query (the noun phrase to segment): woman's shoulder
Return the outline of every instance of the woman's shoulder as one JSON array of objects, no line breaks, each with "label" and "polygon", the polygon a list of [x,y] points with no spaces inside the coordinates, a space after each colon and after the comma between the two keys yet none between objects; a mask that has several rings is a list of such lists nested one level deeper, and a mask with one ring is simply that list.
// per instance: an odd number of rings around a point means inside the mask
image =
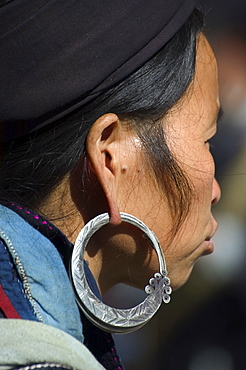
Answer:
[{"label": "woman's shoulder", "polygon": [[56,328],[38,322],[23,320],[8,320],[2,319],[0,322],[0,330],[2,334],[0,353],[0,359],[1,369],[6,370],[18,368],[22,367],[26,369],[50,369],[55,368],[56,370],[60,369],[97,370],[104,369],[84,345],[68,334]]},{"label": "woman's shoulder", "polygon": [[[2,242],[1,259],[5,259],[6,261],[4,270],[0,270],[0,278],[1,284],[6,286],[6,273],[8,276],[8,294],[12,296],[19,286],[20,288],[17,295],[18,299],[27,301],[32,313],[32,317],[26,316],[29,311],[25,310],[20,316],[24,319],[36,320],[63,330],[83,343],[82,326],[79,310],[76,303],[72,287],[65,267],[62,259],[58,251],[52,242],[45,236],[37,230],[13,210],[0,206],[0,238]],[[11,263],[14,272],[9,271]]]}]

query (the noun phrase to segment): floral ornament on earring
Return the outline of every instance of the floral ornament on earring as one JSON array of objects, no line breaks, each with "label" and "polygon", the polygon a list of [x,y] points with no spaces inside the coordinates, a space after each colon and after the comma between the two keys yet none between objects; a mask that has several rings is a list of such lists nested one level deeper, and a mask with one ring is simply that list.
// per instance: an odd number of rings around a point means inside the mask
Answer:
[{"label": "floral ornament on earring", "polygon": [[70,273],[77,301],[80,307],[88,319],[94,323],[99,328],[112,333],[128,333],[137,330],[148,322],[158,310],[163,300],[167,304],[170,300],[170,295],[172,291],[170,284],[170,280],[167,276],[166,265],[164,255],[156,236],[142,221],[131,215],[124,213],[120,213],[122,221],[133,225],[142,230],[149,242],[156,252],[158,258],[160,271],[154,274],[154,277],[150,278],[149,283],[145,288],[147,295],[144,301],[132,308],[126,309],[117,309],[103,303],[92,291],[87,281],[84,269],[84,253],[87,245],[90,239],[95,232],[105,225],[109,223],[109,216],[107,212],[94,218],[85,225],[77,237],[74,247],[71,260]]}]

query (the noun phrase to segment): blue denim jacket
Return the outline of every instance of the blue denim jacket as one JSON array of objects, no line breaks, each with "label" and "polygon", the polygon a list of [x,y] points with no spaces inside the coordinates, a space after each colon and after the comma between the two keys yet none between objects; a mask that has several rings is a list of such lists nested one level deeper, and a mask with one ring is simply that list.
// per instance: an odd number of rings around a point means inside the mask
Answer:
[{"label": "blue denim jacket", "polygon": [[[8,329],[12,324],[13,332],[16,326],[26,329],[32,325],[31,321],[41,322],[48,325],[53,331],[59,329],[86,345],[93,356],[87,356],[84,360],[90,360],[94,356],[107,370],[123,370],[123,366],[118,356],[112,336],[93,325],[79,310],[75,300],[75,296],[67,272],[70,253],[72,246],[65,236],[54,226],[33,212],[15,204],[8,204],[8,208],[0,204],[0,299],[4,295],[5,303],[9,300],[14,310],[15,315],[6,316],[0,301],[0,317],[21,318],[25,320],[7,320],[10,324],[0,319],[0,326],[5,325]],[[97,284],[85,262],[85,270],[89,284],[96,295],[100,296]],[[101,369],[101,365],[94,359],[96,368]],[[46,338],[45,346],[51,343],[50,339]],[[63,348],[63,344],[56,344]],[[41,324],[40,331],[44,330]],[[0,356],[2,349],[0,343]],[[39,353],[39,349],[33,353]]]},{"label": "blue denim jacket", "polygon": [[[82,327],[79,310],[76,303],[74,293],[65,268],[61,258],[58,252],[52,243],[44,236],[36,230],[17,214],[4,206],[0,205],[0,237],[4,242],[12,258],[24,285],[25,295],[33,310],[33,319],[55,327],[61,329],[80,341],[83,342]],[[0,282],[6,280],[4,274],[4,265],[0,270]]]}]

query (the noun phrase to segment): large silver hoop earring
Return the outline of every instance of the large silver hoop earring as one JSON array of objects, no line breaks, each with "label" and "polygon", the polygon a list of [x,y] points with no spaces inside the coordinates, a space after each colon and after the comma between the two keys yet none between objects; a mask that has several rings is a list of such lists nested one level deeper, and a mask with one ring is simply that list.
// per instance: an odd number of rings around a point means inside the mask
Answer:
[{"label": "large silver hoop earring", "polygon": [[120,213],[122,221],[133,225],[141,229],[152,246],[155,250],[157,254],[159,262],[159,272],[155,273],[153,278],[149,279],[149,284],[144,288],[147,295],[144,301],[132,308],[126,309],[117,309],[107,305],[97,298],[90,288],[85,275],[83,258],[86,247],[92,235],[103,226],[109,223],[109,215],[105,213],[94,218],[86,224],[79,234],[75,243],[71,260],[71,268],[70,272],[76,296],[77,301],[82,310],[89,320],[93,322],[96,326],[108,332],[115,333],[128,333],[137,330],[148,322],[158,310],[162,302],[168,303],[170,300],[170,295],[172,290],[170,286],[170,280],[167,276],[166,265],[164,255],[156,236],[142,221],[131,215],[124,213]]}]

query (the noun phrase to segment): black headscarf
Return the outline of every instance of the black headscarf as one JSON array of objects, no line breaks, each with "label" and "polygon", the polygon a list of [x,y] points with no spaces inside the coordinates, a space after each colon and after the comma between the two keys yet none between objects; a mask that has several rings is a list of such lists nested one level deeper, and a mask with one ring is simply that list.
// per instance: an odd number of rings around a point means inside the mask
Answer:
[{"label": "black headscarf", "polygon": [[123,80],[146,62],[168,42],[183,25],[195,7],[195,0],[55,0],[15,0],[6,2],[0,9],[0,71],[1,75],[0,90],[0,122],[3,140],[10,140],[53,122],[89,102],[101,93]]}]

